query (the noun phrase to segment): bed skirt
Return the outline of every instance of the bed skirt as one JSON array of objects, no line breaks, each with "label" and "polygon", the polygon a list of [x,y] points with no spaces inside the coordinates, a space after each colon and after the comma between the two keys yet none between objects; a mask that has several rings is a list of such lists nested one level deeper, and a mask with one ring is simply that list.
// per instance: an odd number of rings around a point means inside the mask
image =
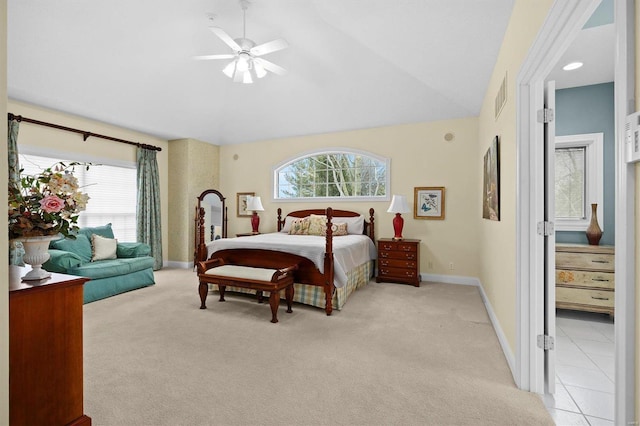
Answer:
[{"label": "bed skirt", "polygon": [[[367,285],[373,276],[374,266],[373,268],[374,261],[368,261],[354,269],[347,274],[347,284],[343,287],[335,289],[332,302],[334,309],[341,310],[350,294],[357,289]],[[324,309],[325,307],[325,299],[324,288],[317,286],[304,284],[294,283],[294,302],[298,302],[304,304]],[[233,292],[255,294],[255,290],[247,289],[238,287],[226,286],[226,292],[232,291]],[[211,285],[212,290],[217,291],[217,285]],[[281,292],[281,298],[285,297],[283,292]]]}]

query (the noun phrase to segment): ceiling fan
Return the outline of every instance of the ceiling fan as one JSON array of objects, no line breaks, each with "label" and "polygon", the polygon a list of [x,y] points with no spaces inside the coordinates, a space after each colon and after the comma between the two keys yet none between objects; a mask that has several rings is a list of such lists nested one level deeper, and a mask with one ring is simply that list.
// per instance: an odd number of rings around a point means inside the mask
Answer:
[{"label": "ceiling fan", "polygon": [[227,59],[234,59],[223,68],[223,73],[235,82],[239,82],[247,84],[253,83],[253,76],[260,78],[264,77],[268,71],[272,72],[278,75],[284,75],[287,71],[283,68],[262,58],[262,56],[288,47],[288,43],[283,39],[278,39],[259,45],[246,37],[246,11],[249,2],[246,0],[240,0],[241,6],[243,10],[243,36],[240,38],[233,39],[222,29],[218,27],[210,27],[208,28],[235,52],[232,54],[224,54],[197,56],[193,59],[202,60]]}]

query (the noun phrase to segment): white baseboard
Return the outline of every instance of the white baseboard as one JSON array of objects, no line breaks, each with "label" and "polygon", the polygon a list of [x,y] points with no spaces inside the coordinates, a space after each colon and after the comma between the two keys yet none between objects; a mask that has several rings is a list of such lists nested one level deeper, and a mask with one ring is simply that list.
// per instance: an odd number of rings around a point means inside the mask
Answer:
[{"label": "white baseboard", "polygon": [[167,261],[163,264],[164,267],[180,269],[189,269],[193,268],[193,263],[191,262],[168,261]]},{"label": "white baseboard", "polygon": [[469,285],[476,286],[479,288],[481,298],[484,304],[491,322],[500,344],[509,367],[514,378],[516,381],[515,357],[510,347],[507,339],[494,312],[493,308],[488,299],[484,289],[479,279],[474,277],[428,274],[421,274],[421,280],[424,281],[451,284]]}]

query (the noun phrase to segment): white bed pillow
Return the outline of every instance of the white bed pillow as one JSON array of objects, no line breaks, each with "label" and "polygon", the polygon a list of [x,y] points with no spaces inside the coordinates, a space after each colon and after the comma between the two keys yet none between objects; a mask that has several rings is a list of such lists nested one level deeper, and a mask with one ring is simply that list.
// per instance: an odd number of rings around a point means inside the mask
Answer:
[{"label": "white bed pillow", "polygon": [[332,217],[332,223],[334,224],[347,223],[347,230],[348,234],[359,235],[363,234],[364,228],[364,216],[361,215],[356,217]]},{"label": "white bed pillow", "polygon": [[286,233],[290,233],[289,232],[291,228],[291,225],[295,219],[298,219],[296,217],[290,216],[286,216],[284,225],[280,232]]}]

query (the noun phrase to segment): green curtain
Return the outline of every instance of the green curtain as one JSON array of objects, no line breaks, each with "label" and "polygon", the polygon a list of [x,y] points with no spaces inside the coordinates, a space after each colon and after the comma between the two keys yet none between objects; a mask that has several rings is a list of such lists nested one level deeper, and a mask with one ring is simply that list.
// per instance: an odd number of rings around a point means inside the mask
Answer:
[{"label": "green curtain", "polygon": [[[7,147],[8,159],[8,185],[15,187],[19,185],[20,175],[20,171],[17,142],[19,127],[19,122],[14,120],[8,120],[8,143]],[[21,242],[10,241],[9,248],[9,264],[14,265],[24,265],[22,258],[24,250]]]},{"label": "green curtain", "polygon": [[161,209],[159,176],[156,155],[156,151],[138,147],[137,150],[137,240],[150,245],[151,249],[151,256],[155,258],[154,270],[159,270],[163,266],[161,220]]}]

